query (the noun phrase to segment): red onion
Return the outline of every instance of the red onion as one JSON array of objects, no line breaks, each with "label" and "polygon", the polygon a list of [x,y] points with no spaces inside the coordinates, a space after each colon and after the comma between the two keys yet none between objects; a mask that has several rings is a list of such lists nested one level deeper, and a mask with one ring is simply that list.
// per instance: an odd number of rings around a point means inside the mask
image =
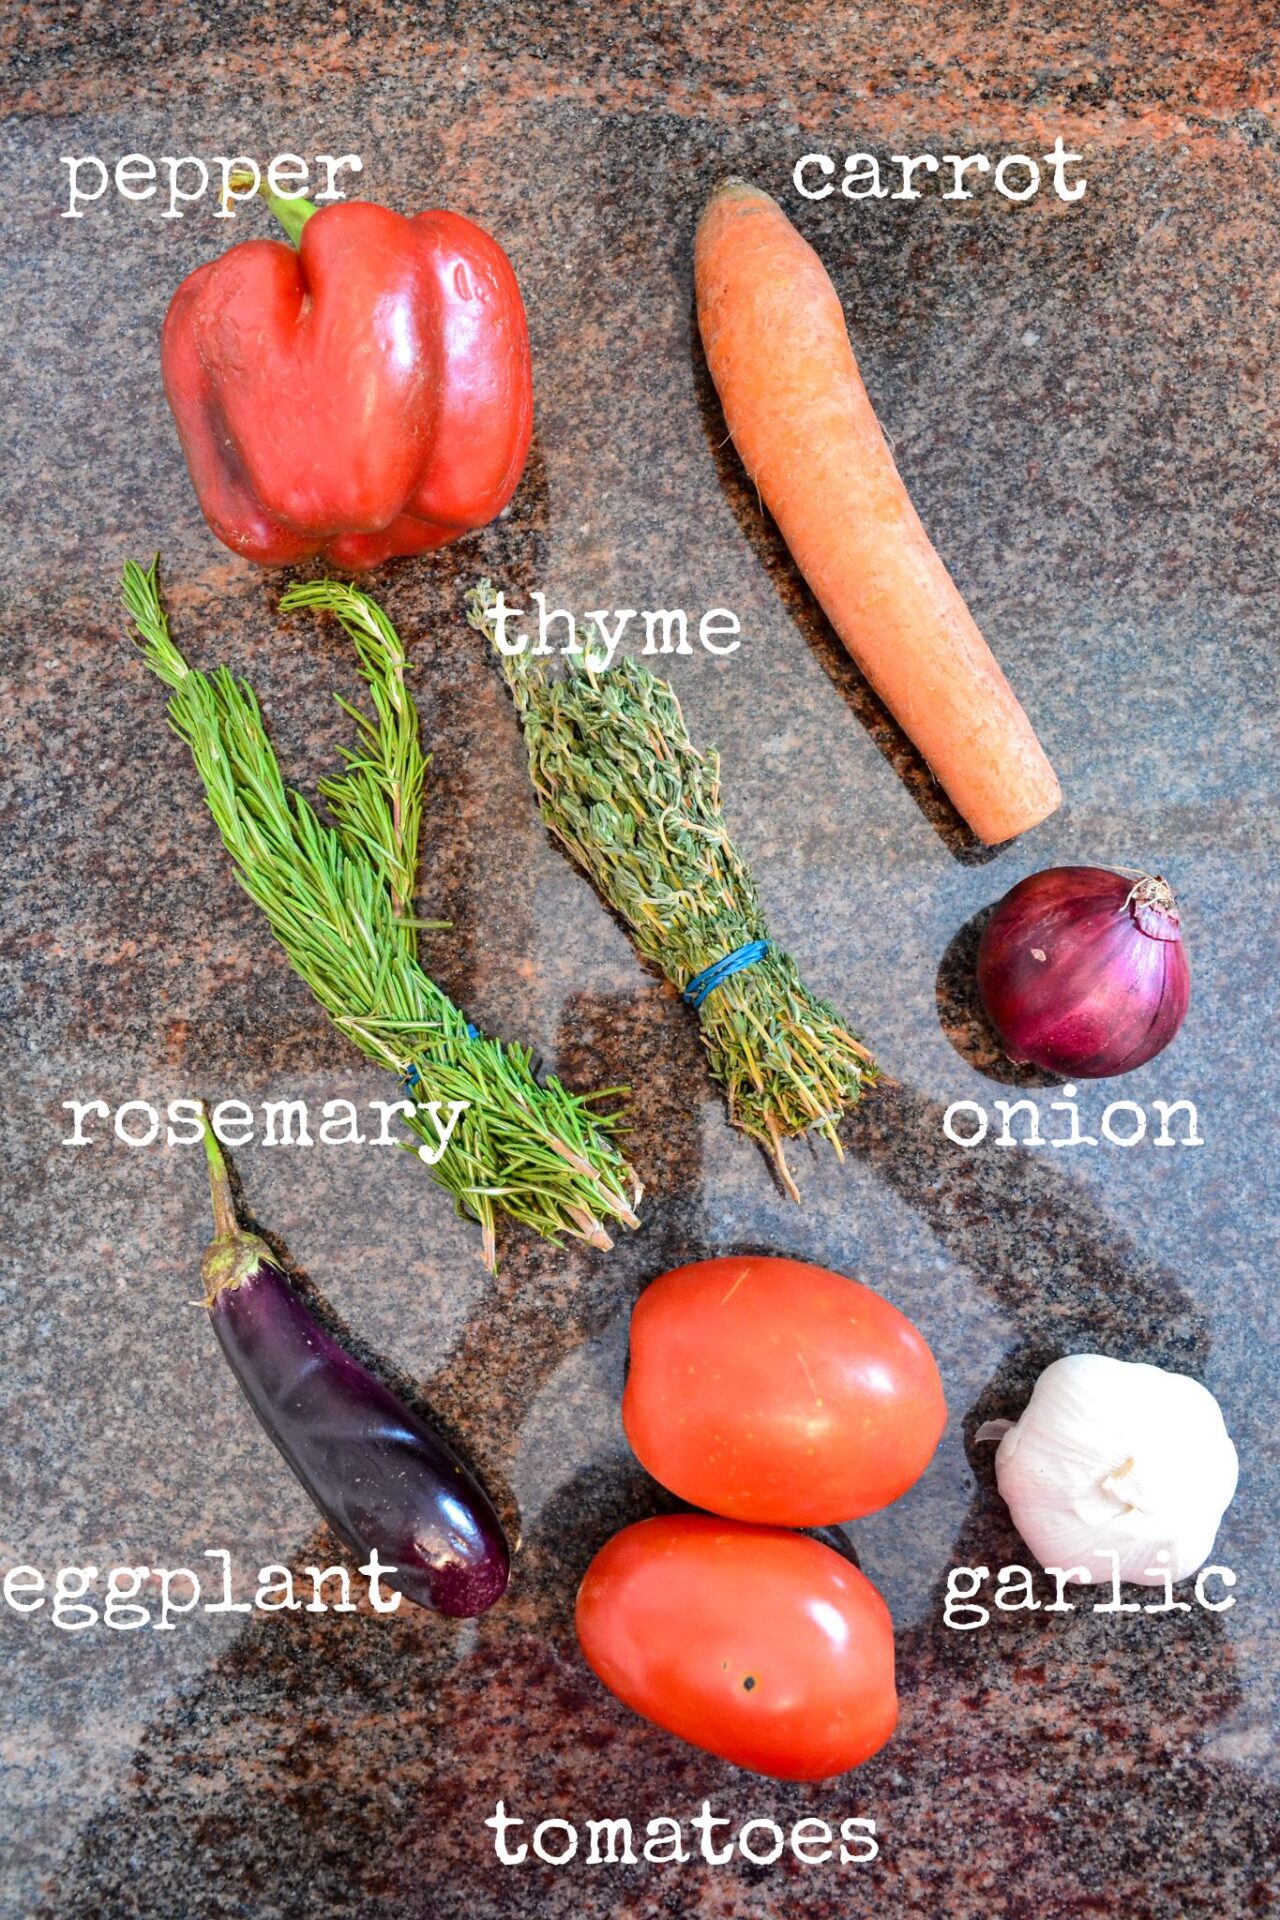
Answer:
[{"label": "red onion", "polygon": [[1189,1003],[1190,978],[1175,897],[1163,878],[1128,875],[1096,867],[1074,866],[1044,870],[1021,881],[998,903],[983,933],[978,952],[978,983],[983,1006],[1013,1058],[1065,1076],[1092,1078],[1121,1074],[1150,1060],[1168,1045],[1180,1028]]}]

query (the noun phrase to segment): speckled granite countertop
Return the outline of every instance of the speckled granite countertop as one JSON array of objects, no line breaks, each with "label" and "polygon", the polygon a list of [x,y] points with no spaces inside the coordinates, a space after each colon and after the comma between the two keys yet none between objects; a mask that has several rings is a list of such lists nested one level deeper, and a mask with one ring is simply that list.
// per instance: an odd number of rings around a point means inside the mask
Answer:
[{"label": "speckled granite countertop", "polygon": [[[479,539],[376,579],[413,646],[432,765],[423,905],[455,926],[431,947],[436,976],[486,1029],[524,1038],[572,1084],[634,1083],[634,1156],[650,1192],[642,1230],[607,1256],[508,1236],[497,1281],[431,1184],[388,1152],[244,1150],[236,1159],[253,1208],[380,1361],[414,1383],[500,1495],[523,1540],[510,1600],[477,1624],[359,1616],[202,1617],[169,1634],[65,1633],[4,1608],[0,1913],[17,1920],[618,1915],[1241,1916],[1274,1911],[1278,1834],[1274,1070],[1276,630],[1280,541],[1280,142],[1275,21],[1266,8],[890,6],[300,6],[287,9],[31,6],[6,14],[3,358],[5,1047],[0,1539],[6,1565],[181,1565],[222,1546],[242,1569],[331,1553],[313,1512],[242,1406],[192,1298],[208,1203],[198,1153],[60,1147],[68,1097],[390,1097],[327,1026],[236,890],[154,686],[126,649],[114,603],[121,560],[162,548],[175,621],[200,660],[229,659],[255,680],[289,766],[312,781],[332,764],[352,664],[332,631],[275,614],[278,585],[218,548],[195,509],[157,378],[156,331],[176,281],[229,237],[204,211],[173,223],[139,205],[63,220],[63,153],[360,152],[366,193],[407,209],[441,200],[489,225],[517,265],[534,330],[538,439],[512,512]],[[617,1418],[629,1305],[648,1277],[685,1258],[750,1247],[801,1255],[870,1279],[917,1321],[939,1356],[952,1416],[934,1467],[898,1507],[848,1531],[897,1620],[902,1726],[881,1756],[841,1782],[790,1788],[750,1778],[642,1725],[591,1680],[571,1634],[576,1579],[609,1531],[664,1504],[626,1450]],[[458,610],[479,571],[574,606],[733,606],[749,638],[733,660],[675,663],[694,733],[722,746],[728,808],[774,921],[813,984],[851,1012],[893,1080],[844,1129],[847,1157],[797,1155],[805,1209],[786,1203],[707,1085],[690,1021],[539,829],[507,699]],[[732,458],[691,327],[690,230],[704,191],[730,169],[777,192],[824,255],[847,306],[866,379],[918,506],[1055,757],[1068,804],[1027,840],[989,858],[967,843],[826,629]],[[1216,1556],[1239,1573],[1235,1609],[1170,1618],[1016,1615],[963,1635],[941,1623],[946,1569],[1021,1557],[974,1428],[1018,1407],[1047,1359],[1085,1346],[1194,1371],[1220,1396],[1244,1469]],[[1025,871],[1075,858],[1160,865],[1183,896],[1197,989],[1184,1034],[1124,1095],[1197,1100],[1207,1144],[1195,1151],[960,1152],[941,1136],[946,1103],[1006,1092],[964,995],[977,915]],[[497,1866],[484,1820],[500,1796],[517,1815],[601,1816],[874,1817],[882,1853],[870,1867]],[[1087,157],[1084,202],[802,204],[788,180],[804,151],[1038,151],[1058,134]]]}]

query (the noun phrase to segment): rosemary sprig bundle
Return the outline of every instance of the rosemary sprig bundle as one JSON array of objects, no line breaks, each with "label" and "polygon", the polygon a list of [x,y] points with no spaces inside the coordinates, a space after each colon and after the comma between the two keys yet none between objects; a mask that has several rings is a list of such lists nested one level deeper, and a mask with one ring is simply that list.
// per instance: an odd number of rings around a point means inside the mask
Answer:
[{"label": "rosemary sprig bundle", "polygon": [[[639,952],[695,1003],[711,1072],[726,1092],[731,1122],[766,1147],[789,1194],[799,1201],[782,1142],[814,1129],[825,1135],[842,1158],[836,1123],[878,1076],[873,1060],[835,1010],[807,990],[790,955],[770,941],[752,877],[732,843],[721,809],[718,754],[694,749],[674,690],[631,657],[603,669],[593,655],[593,636],[579,629],[580,650],[568,654],[565,677],[553,681],[529,655],[498,650],[492,612],[497,596],[486,579],[468,595],[468,618],[493,644],[518,711],[543,821],[630,929]],[[732,955],[734,966],[720,978],[717,964]]]},{"label": "rosemary sprig bundle", "polygon": [[[470,1034],[465,1016],[424,972],[417,953],[420,923],[411,917],[417,884],[422,785],[426,768],[402,645],[391,624],[370,597],[338,582],[316,582],[291,590],[281,605],[334,612],[354,642],[374,708],[372,718],[341,702],[357,724],[357,746],[344,752],[345,769],[319,786],[337,825],[325,825],[305,797],[286,785],[251,688],[222,667],[209,676],[190,667],[172,640],[158,592],[157,562],[147,571],[130,561],[124,571],[123,596],[147,664],[169,688],[172,729],[189,745],[213,816],[245,892],[262,908],[287,957],[339,1029],[373,1060],[440,1103],[468,1103],[430,1175],[482,1229],[484,1262],[496,1266],[496,1218],[501,1211],[555,1242],[568,1235],[607,1249],[609,1220],[635,1227],[640,1186],[611,1139],[620,1115],[593,1111],[592,1103],[623,1091],[573,1095],[556,1079],[536,1080],[527,1048]],[[416,1111],[405,1122],[428,1150],[438,1149],[440,1134]]]}]

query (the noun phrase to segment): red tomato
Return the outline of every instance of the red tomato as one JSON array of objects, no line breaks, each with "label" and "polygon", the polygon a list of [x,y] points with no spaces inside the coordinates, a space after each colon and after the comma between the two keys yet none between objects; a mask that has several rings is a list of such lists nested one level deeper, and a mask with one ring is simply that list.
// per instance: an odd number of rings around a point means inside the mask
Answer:
[{"label": "red tomato", "polygon": [[883,1599],[865,1577],[832,1549],[806,1536],[692,1514],[646,1520],[615,1535],[592,1560],[578,1592],[576,1626],[585,1658],[606,1686],[638,1714],[693,1744],[752,1771],[783,1779],[816,1780],[843,1772],[865,1761],[889,1739],[897,1720],[892,1622]]},{"label": "red tomato", "polygon": [[713,1259],[671,1271],[653,1282],[638,1300],[631,1322],[631,1363],[623,1400],[623,1421],[633,1450],[648,1471],[681,1499],[730,1518],[798,1528],[836,1524],[882,1508],[900,1496],[924,1471],[940,1438],[947,1414],[939,1373],[929,1348],[912,1323],[873,1290],[843,1276],[794,1260],[748,1255]]}]

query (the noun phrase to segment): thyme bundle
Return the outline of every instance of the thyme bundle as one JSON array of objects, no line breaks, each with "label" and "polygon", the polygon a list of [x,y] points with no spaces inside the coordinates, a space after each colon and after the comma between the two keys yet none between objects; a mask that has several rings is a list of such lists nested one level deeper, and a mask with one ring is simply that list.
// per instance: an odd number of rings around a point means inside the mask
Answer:
[{"label": "thyme bundle", "polygon": [[791,956],[770,941],[752,877],[732,843],[721,809],[718,754],[694,749],[674,689],[629,657],[604,670],[592,655],[592,636],[579,629],[580,649],[568,654],[566,676],[552,681],[525,650],[513,654],[496,647],[493,586],[484,580],[468,595],[468,619],[494,646],[519,715],[543,821],[627,925],[641,954],[696,1006],[711,1073],[727,1093],[730,1122],[766,1147],[790,1196],[800,1200],[782,1144],[813,1129],[825,1135],[842,1158],[836,1123],[878,1075],[871,1057],[835,1010],[808,991]]},{"label": "thyme bundle", "polygon": [[[502,1212],[555,1242],[568,1235],[607,1249],[606,1221],[635,1227],[640,1186],[611,1139],[620,1115],[593,1111],[593,1104],[623,1090],[573,1095],[556,1079],[536,1080],[527,1048],[472,1034],[464,1016],[419,964],[418,931],[434,923],[414,920],[425,769],[417,713],[405,683],[406,657],[395,629],[371,598],[340,582],[315,582],[290,590],[281,605],[333,612],[353,640],[373,705],[372,716],[340,701],[358,731],[341,773],[319,784],[335,824],[324,823],[303,795],[286,786],[252,689],[224,666],[209,676],[190,667],[171,639],[156,574],[129,562],[123,576],[123,597],[146,663],[170,689],[170,724],[191,750],[211,810],[242,887],[262,909],[291,963],[339,1029],[371,1059],[441,1103],[467,1103],[430,1176],[453,1196],[457,1212],[480,1223],[485,1263],[496,1266],[496,1216]],[[428,1151],[440,1143],[413,1101],[405,1124]]]}]

